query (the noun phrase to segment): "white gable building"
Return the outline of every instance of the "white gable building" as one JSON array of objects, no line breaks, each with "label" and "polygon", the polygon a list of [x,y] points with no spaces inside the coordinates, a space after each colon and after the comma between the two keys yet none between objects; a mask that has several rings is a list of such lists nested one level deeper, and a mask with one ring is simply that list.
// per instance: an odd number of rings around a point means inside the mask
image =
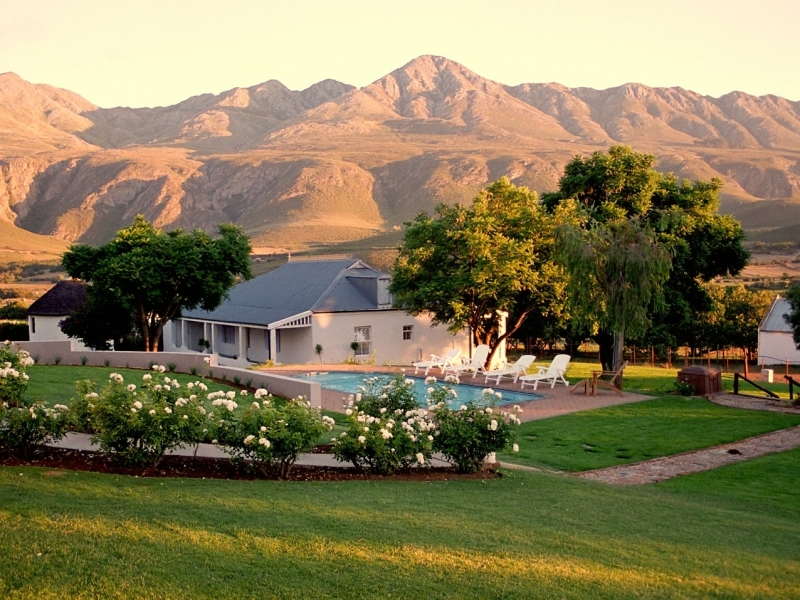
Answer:
[{"label": "white gable building", "polygon": [[760,365],[769,365],[784,364],[788,361],[790,365],[800,364],[800,353],[793,339],[793,330],[783,317],[791,311],[790,302],[786,299],[778,296],[773,302],[769,310],[760,323],[758,333],[758,359]]},{"label": "white gable building", "polygon": [[[469,353],[469,337],[466,330],[456,335],[449,334],[445,325],[431,327],[431,319],[427,315],[413,316],[392,307],[392,299],[388,291],[390,276],[370,268],[358,259],[290,262],[275,270],[238,285],[231,290],[228,298],[214,311],[190,310],[168,325],[164,332],[164,351],[203,351],[205,342],[210,345],[209,351],[218,355],[220,364],[244,366],[272,361],[279,364],[328,362],[340,363],[351,357],[362,362],[408,364],[432,353],[441,354],[452,348],[461,348],[465,355]],[[350,344],[358,342],[358,350],[353,351]],[[317,344],[322,347],[321,357],[316,352]]]}]

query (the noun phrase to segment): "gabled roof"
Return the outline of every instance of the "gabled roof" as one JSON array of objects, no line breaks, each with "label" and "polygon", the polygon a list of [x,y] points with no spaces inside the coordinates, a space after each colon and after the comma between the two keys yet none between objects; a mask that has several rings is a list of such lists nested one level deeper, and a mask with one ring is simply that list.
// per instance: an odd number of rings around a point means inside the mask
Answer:
[{"label": "gabled roof", "polygon": [[27,310],[27,314],[33,316],[66,316],[87,302],[86,282],[74,280],[62,280],[33,303]]},{"label": "gabled roof", "polygon": [[363,280],[387,279],[387,275],[371,268],[359,260],[346,259],[342,260],[329,260],[290,262],[275,270],[240,284],[231,289],[228,298],[215,311],[192,310],[183,312],[183,317],[209,321],[267,326],[298,314],[310,312],[346,312],[379,309],[376,299],[368,292],[369,286],[363,285]]},{"label": "gabled roof", "polygon": [[788,324],[784,318],[791,310],[791,305],[787,299],[778,296],[776,297],[767,313],[760,323],[759,331],[780,332],[793,333],[792,327]]}]

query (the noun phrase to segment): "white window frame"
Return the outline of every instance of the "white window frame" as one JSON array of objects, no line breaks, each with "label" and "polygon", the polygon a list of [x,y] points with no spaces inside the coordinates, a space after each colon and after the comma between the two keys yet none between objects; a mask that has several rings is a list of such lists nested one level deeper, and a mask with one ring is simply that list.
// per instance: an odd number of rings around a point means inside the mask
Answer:
[{"label": "white window frame", "polygon": [[356,356],[370,356],[372,352],[371,326],[358,326],[354,328],[354,341],[358,343],[358,347],[353,354]]}]

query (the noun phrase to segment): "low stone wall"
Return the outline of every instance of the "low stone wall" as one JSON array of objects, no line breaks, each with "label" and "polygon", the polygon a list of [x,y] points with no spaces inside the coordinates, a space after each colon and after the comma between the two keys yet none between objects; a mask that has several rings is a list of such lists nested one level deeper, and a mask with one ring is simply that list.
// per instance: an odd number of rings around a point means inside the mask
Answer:
[{"label": "low stone wall", "polygon": [[[283,375],[219,365],[217,355],[181,352],[162,352],[154,353],[127,351],[103,351],[75,350],[71,340],[64,341],[14,342],[13,345],[29,352],[38,364],[53,364],[99,366],[108,366],[118,368],[150,369],[153,364],[166,366],[174,364],[176,372],[191,374],[193,368],[197,374],[208,375],[210,370],[215,378],[221,378],[224,374],[229,381],[233,381],[236,376],[243,384],[249,380],[254,388],[264,387],[272,394],[289,398],[303,396],[309,400],[313,406],[321,406],[321,387],[319,383],[300,380]],[[204,362],[206,358],[210,359],[209,363]]]}]

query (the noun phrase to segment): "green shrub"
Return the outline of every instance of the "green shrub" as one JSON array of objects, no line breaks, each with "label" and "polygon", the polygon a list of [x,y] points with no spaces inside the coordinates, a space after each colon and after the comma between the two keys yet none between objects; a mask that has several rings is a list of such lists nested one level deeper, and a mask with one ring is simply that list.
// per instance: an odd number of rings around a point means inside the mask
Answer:
[{"label": "green shrub", "polygon": [[54,364],[56,365],[60,365],[62,358],[60,355],[56,355],[54,358]]},{"label": "green shrub", "polygon": [[0,320],[12,320],[25,321],[27,318],[27,309],[21,302],[12,302],[1,307],[0,308]]},{"label": "green shrub", "polygon": [[[432,450],[440,453],[457,467],[460,472],[469,473],[481,470],[486,455],[501,451],[511,446],[519,421],[516,415],[497,410],[493,405],[483,406],[471,401],[457,410],[450,409],[437,391],[432,399],[438,402],[431,408],[437,427]],[[494,392],[487,388],[485,394],[489,403],[496,397]],[[517,445],[513,444],[513,450],[518,451]],[[520,409],[515,406],[515,411]]]},{"label": "green shrub", "polygon": [[110,365],[110,359],[104,359],[104,365],[107,369]]},{"label": "green shrub", "polygon": [[80,362],[82,366],[85,366],[87,364],[88,360],[89,359],[85,356],[81,356],[80,358]]},{"label": "green shrub", "polygon": [[5,402],[0,408],[0,448],[20,456],[28,456],[43,445],[51,443],[60,439],[64,436],[68,425],[67,406],[58,404],[52,409],[39,402],[25,406],[9,407]]},{"label": "green shrub", "polygon": [[[254,396],[255,400],[248,406],[236,411],[237,406],[232,397],[233,392],[209,394],[209,398],[216,396],[212,403],[215,407],[216,433],[217,443],[224,446],[236,460],[249,459],[262,474],[276,474],[282,478],[288,475],[299,454],[310,451],[323,433],[332,429],[334,422],[332,418],[320,415],[320,409],[312,408],[302,397],[290,400],[275,399],[263,389],[258,389]],[[243,391],[240,396],[248,395]]]},{"label": "green shrub", "polygon": [[18,455],[28,455],[42,445],[60,439],[64,435],[68,421],[66,413],[67,406],[57,405],[52,409],[39,402],[28,403],[24,397],[30,378],[24,370],[35,362],[25,350],[14,351],[9,343],[0,344],[0,448]]},{"label": "green shrub", "polygon": [[28,386],[29,377],[25,371],[26,367],[35,363],[27,352],[23,350],[15,351],[9,342],[0,344],[0,402],[10,407],[23,406],[23,398]]},{"label": "green shrub", "polygon": [[198,442],[207,433],[209,425],[205,410],[195,391],[203,392],[207,390],[205,384],[198,382],[187,384],[185,391],[178,381],[162,375],[165,369],[161,366],[154,365],[155,375],[143,374],[143,385],[125,384],[122,376],[116,373],[111,374],[105,387],[98,392],[88,392],[90,423],[94,431],[93,440],[105,452],[114,454],[124,463],[130,465],[148,465],[154,469],[166,451]]},{"label": "green shrub", "polygon": [[673,385],[674,387],[674,392],[676,395],[687,396],[692,396],[696,394],[696,389],[694,385],[688,382],[679,381],[675,381]]},{"label": "green shrub", "polygon": [[167,366],[169,372],[175,372],[177,367],[177,364],[174,362],[170,362]]},{"label": "green shrub", "polygon": [[413,381],[400,378],[389,380],[375,377],[366,380],[359,393],[349,399],[346,412],[349,422],[347,430],[333,440],[333,453],[337,460],[344,462],[352,462],[357,468],[366,469],[382,474],[389,474],[415,465],[423,466],[429,463],[435,432],[435,425],[428,416],[427,410],[420,407],[412,391]]},{"label": "green shrub", "polygon": [[193,367],[190,367],[190,374],[193,376],[197,376],[198,372],[197,373],[197,369],[195,366],[191,366]]}]

